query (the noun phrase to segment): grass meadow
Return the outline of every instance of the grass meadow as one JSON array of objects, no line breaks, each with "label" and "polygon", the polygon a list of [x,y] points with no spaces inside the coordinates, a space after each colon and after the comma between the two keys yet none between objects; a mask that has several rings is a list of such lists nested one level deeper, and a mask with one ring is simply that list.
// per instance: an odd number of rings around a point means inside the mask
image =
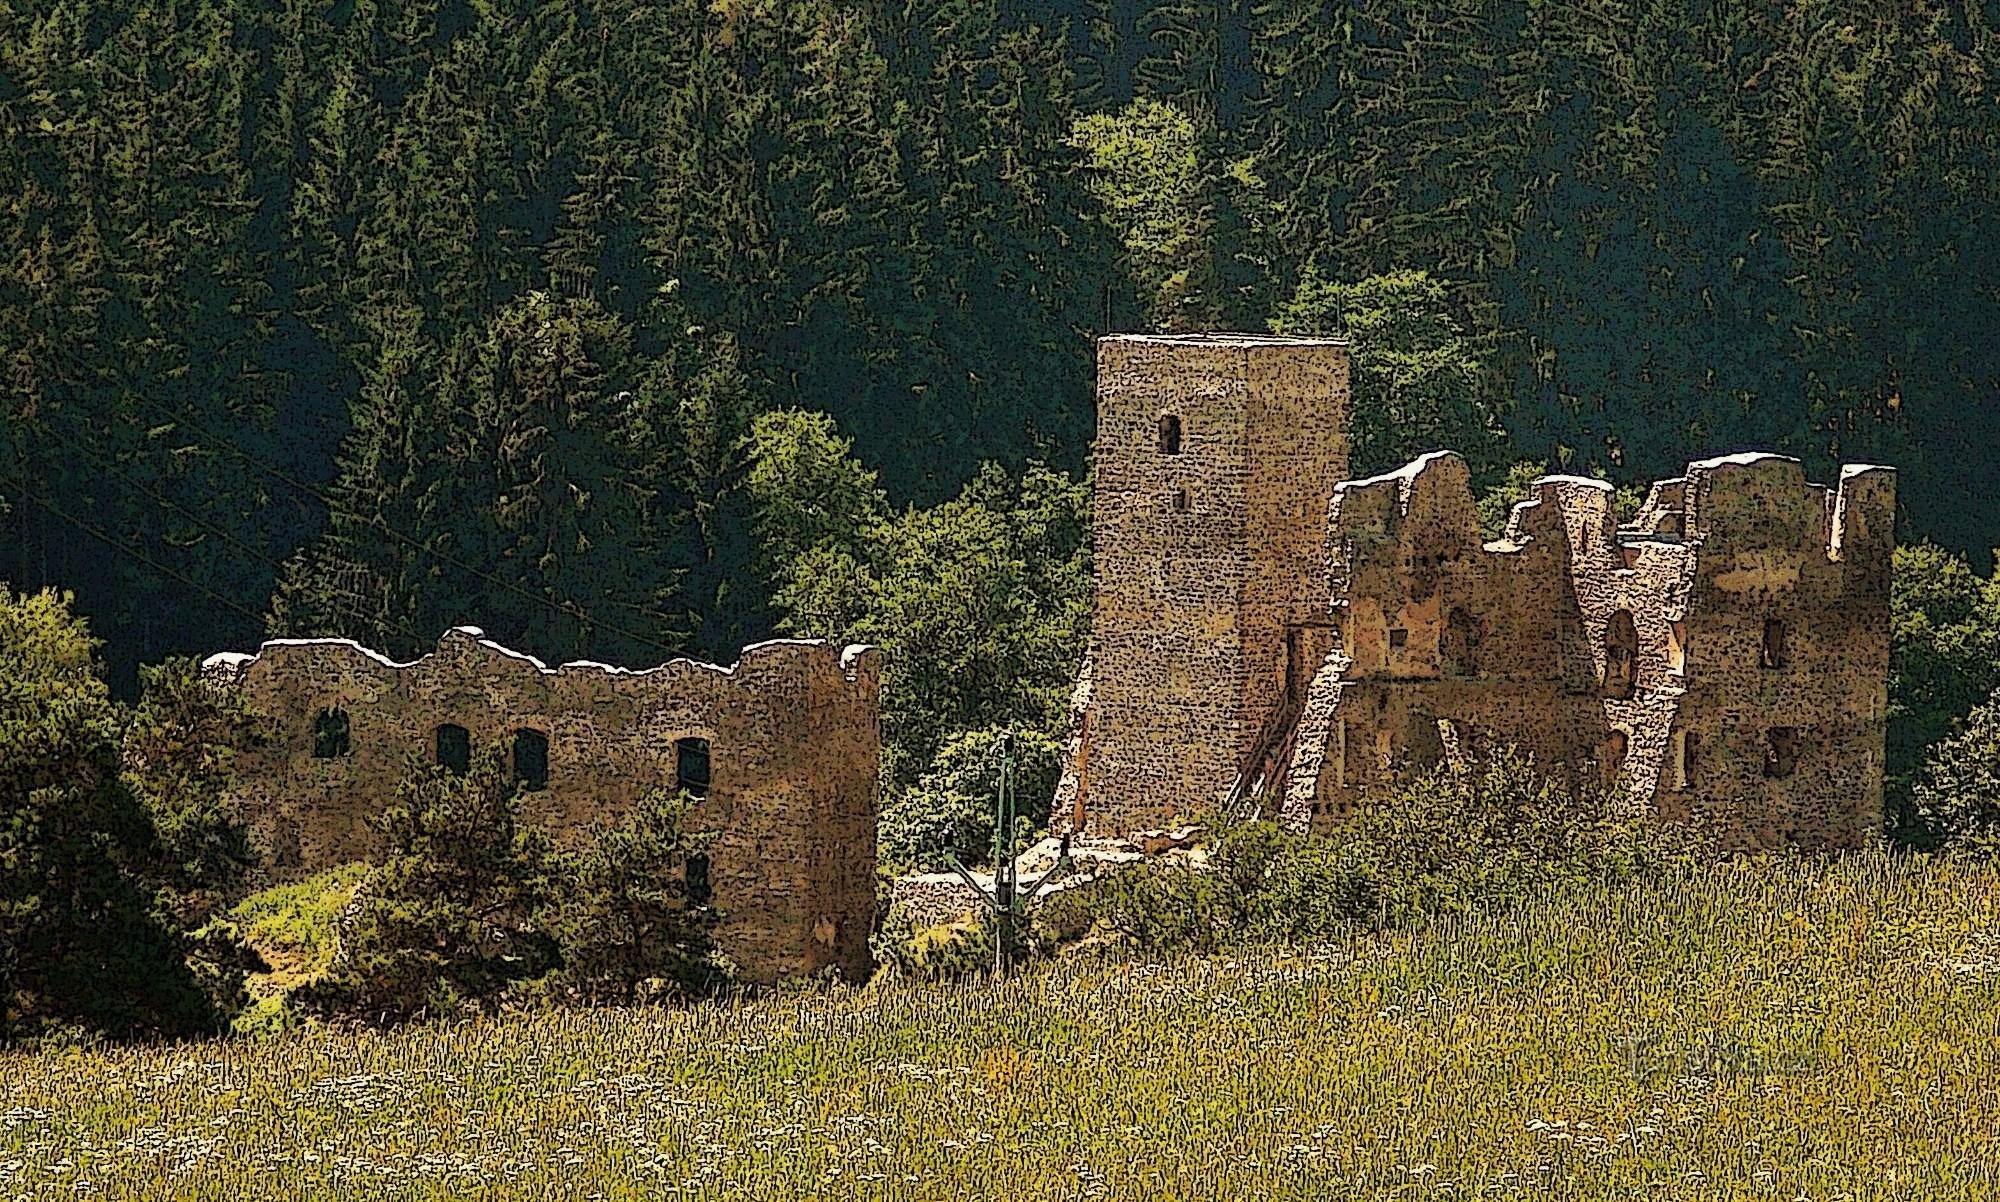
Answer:
[{"label": "grass meadow", "polygon": [[257,1039],[155,1048],[0,1053],[0,1198],[152,1197],[1001,1198],[1009,1199],[1580,1198],[1950,1199],[2000,1197],[2000,876],[1992,869],[1874,856],[1841,861],[1746,861],[1687,877],[1538,897],[1522,907],[1339,945],[1147,964],[1079,957],[994,983],[794,992],[674,1010],[556,1012],[373,1034],[308,1029]]}]

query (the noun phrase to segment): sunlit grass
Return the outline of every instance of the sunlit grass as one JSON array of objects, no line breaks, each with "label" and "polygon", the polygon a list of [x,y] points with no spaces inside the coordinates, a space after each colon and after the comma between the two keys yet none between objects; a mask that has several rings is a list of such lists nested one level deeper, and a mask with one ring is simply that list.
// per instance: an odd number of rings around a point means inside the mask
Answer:
[{"label": "sunlit grass", "polygon": [[564,1012],[380,1034],[296,1033],[266,1040],[139,1050],[0,1055],[0,1196],[128,1196],[588,1196],[1154,1198],[1483,1196],[1701,1198],[1987,1198],[2000,1191],[2000,878],[1991,870],[1869,859],[1739,865],[1653,885],[1589,890],[1418,932],[1308,950],[1152,965],[1071,962],[1008,982],[782,996],[675,1011]]}]

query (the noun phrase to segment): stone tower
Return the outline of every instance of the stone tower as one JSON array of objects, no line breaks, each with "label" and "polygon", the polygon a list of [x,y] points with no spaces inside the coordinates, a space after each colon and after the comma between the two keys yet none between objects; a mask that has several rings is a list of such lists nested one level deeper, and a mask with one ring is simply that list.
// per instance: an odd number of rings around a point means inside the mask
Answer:
[{"label": "stone tower", "polygon": [[1349,372],[1346,344],[1330,340],[1213,334],[1109,337],[1099,341],[1094,517],[1095,587],[1093,632],[1086,681],[1078,693],[1079,751],[1058,801],[1057,824],[1120,832],[1169,820],[1227,796],[1279,709],[1296,700],[1332,639],[1327,624],[1326,515],[1333,486],[1347,476]]}]

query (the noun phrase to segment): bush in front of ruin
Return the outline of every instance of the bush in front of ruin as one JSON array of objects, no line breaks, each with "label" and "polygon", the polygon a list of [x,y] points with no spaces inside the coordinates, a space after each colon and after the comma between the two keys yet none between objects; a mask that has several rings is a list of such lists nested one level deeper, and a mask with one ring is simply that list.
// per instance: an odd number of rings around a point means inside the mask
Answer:
[{"label": "bush in front of ruin", "polygon": [[559,848],[517,820],[518,785],[497,751],[477,760],[466,775],[418,762],[377,824],[387,843],[385,857],[365,877],[340,925],[339,948],[330,974],[301,995],[306,1007],[323,1014],[378,1021],[493,1011],[510,1006],[553,1003],[614,1004],[693,994],[715,987],[727,976],[708,939],[715,914],[687,895],[686,862],[705,842],[687,827],[687,799],[672,791],[649,794],[617,821],[599,824],[579,848]]},{"label": "bush in front of ruin", "polygon": [[1210,844],[1208,865],[1148,864],[1052,899],[1038,921],[1045,929],[1086,923],[1135,948],[1210,951],[1241,941],[1310,941],[1352,932],[1401,926],[1477,906],[1513,903],[1541,890],[1592,881],[1625,879],[1692,851],[1688,835],[1650,823],[1601,788],[1542,771],[1525,757],[1506,751],[1488,759],[1451,761],[1403,777],[1366,797],[1352,817],[1327,834],[1302,835],[1265,820],[1236,825]]},{"label": "bush in front of ruin", "polygon": [[549,882],[538,923],[554,942],[559,966],[542,984],[550,995],[577,1002],[607,1004],[693,996],[713,990],[728,980],[729,970],[712,943],[716,911],[689,893],[687,868],[692,857],[703,855],[711,839],[689,827],[691,799],[681,791],[661,789],[650,792],[619,820],[598,823],[580,848],[549,854]]},{"label": "bush in front of ruin", "polygon": [[1986,859],[2000,855],[2000,692],[1996,692],[1987,702],[1973,709],[1960,724],[1956,733],[1930,748],[1912,791],[1912,809],[1922,828],[1943,852]]},{"label": "bush in front of ruin", "polygon": [[[241,999],[245,961],[227,930],[196,931],[213,916],[214,886],[228,871],[228,849],[239,846],[234,830],[200,800],[213,786],[223,758],[213,744],[232,735],[228,724],[199,721],[200,702],[168,706],[161,693],[163,674],[150,672],[137,723],[110,695],[98,656],[99,645],[65,598],[50,591],[19,596],[0,584],[0,1041],[67,1033],[90,1036],[187,1035],[219,1030]],[[122,751],[128,745],[146,747],[144,762],[128,772]],[[170,672],[176,688],[190,673],[184,666]]]},{"label": "bush in front of ruin", "polygon": [[386,841],[386,855],[362,883],[341,923],[340,949],[328,980],[306,992],[305,1000],[313,1009],[385,1020],[497,1007],[512,986],[538,978],[556,966],[555,944],[533,921],[545,901],[544,852],[533,835],[516,828],[515,783],[497,753],[479,757],[465,776],[433,765],[415,764],[390,805],[374,821]]}]

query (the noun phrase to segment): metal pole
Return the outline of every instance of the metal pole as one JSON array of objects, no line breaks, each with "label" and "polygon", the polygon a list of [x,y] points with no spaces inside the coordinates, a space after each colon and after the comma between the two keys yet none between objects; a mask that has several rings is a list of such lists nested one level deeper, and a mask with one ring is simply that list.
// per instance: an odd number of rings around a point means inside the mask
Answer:
[{"label": "metal pole", "polygon": [[997,745],[999,756],[999,777],[996,801],[995,850],[996,971],[1004,976],[1011,970],[1016,909],[1016,870],[1014,840],[1013,756],[1010,733],[1002,735]]}]

